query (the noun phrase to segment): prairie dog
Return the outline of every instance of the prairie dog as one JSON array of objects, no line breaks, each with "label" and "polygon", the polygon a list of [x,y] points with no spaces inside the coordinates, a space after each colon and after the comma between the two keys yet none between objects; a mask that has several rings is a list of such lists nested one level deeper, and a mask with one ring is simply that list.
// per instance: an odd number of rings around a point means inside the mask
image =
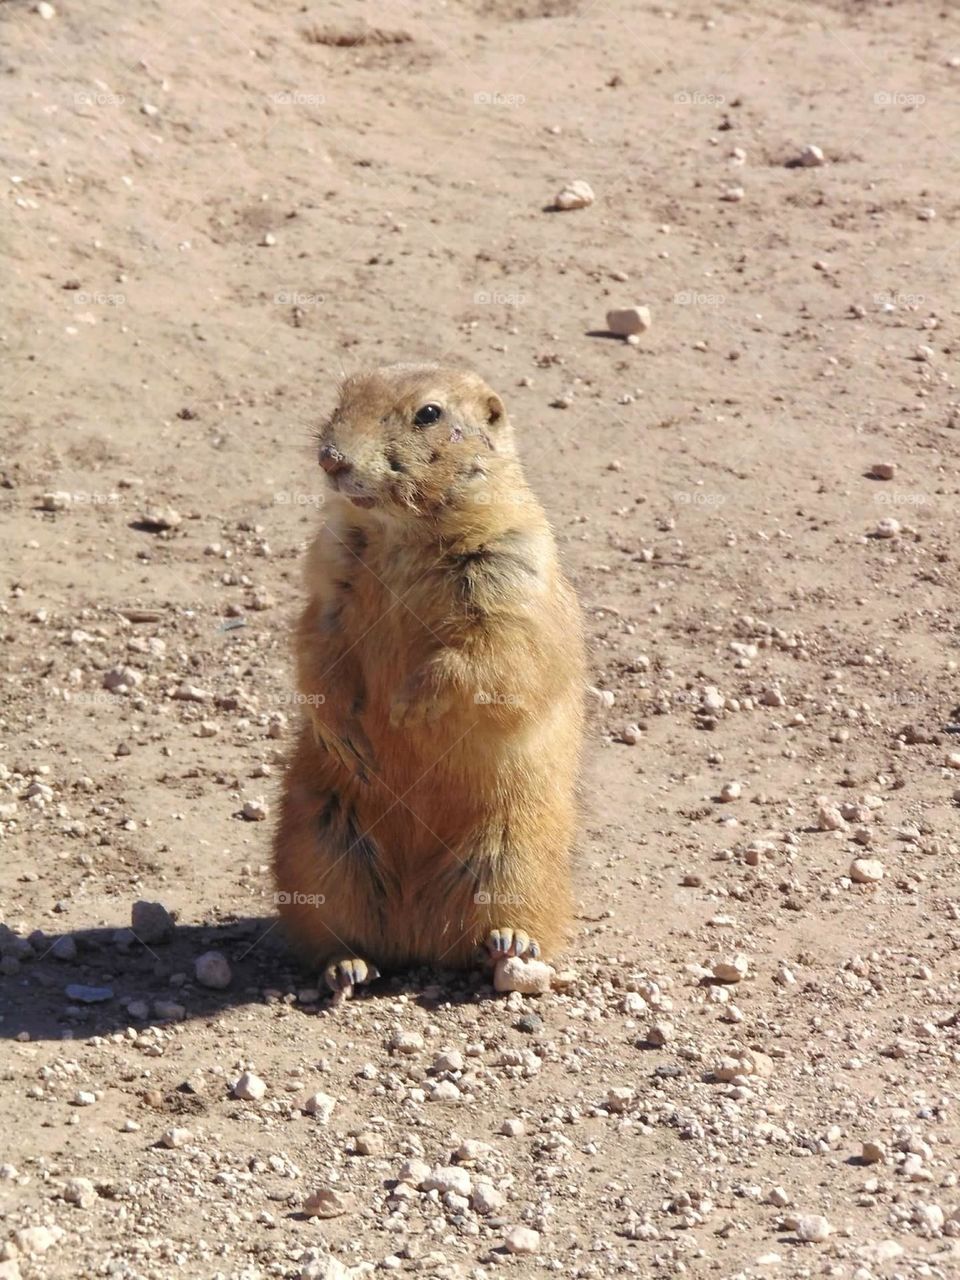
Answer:
[{"label": "prairie dog", "polygon": [[386,970],[426,963],[459,969],[486,957],[550,955],[562,942],[570,910],[569,855],[575,816],[574,787],[582,729],[584,658],[579,606],[561,572],[546,516],[524,480],[504,402],[473,373],[431,365],[398,364],[345,379],[337,407],[319,433],[319,459],[331,488],[324,523],[307,553],[307,602],[296,632],[298,688],[306,714],[287,774],[273,852],[277,899],[292,940],[335,990],[350,989]]}]

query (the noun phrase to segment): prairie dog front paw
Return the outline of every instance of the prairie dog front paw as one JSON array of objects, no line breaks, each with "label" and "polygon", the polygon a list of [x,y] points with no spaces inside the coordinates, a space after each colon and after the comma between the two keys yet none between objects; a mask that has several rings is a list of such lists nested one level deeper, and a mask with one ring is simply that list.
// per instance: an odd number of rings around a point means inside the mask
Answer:
[{"label": "prairie dog front paw", "polygon": [[390,712],[390,723],[393,728],[424,726],[434,722],[448,711],[452,705],[452,691],[439,680],[440,672],[436,664],[429,664],[413,674],[393,696]]},{"label": "prairie dog front paw", "polygon": [[423,690],[413,690],[405,687],[394,696],[390,712],[390,723],[393,728],[413,727],[431,724],[450,709],[451,699],[435,693],[431,694]]}]

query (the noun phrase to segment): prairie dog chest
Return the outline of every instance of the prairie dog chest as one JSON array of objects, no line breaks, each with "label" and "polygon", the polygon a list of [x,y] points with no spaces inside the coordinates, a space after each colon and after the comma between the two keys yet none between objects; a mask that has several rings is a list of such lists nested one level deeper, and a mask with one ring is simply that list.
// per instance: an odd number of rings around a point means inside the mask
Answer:
[{"label": "prairie dog chest", "polygon": [[308,555],[307,585],[312,598],[331,628],[375,655],[377,644],[381,644],[430,634],[431,620],[444,608],[442,583],[437,576],[437,555],[407,546],[389,535],[391,531],[347,522],[330,523],[321,530]]}]

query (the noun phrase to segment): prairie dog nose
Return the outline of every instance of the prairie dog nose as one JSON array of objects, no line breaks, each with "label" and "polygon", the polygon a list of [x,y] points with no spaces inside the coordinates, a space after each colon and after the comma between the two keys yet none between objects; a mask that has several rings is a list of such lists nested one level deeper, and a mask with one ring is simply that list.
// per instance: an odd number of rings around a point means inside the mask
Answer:
[{"label": "prairie dog nose", "polygon": [[350,469],[351,465],[342,453],[333,445],[323,445],[319,452],[319,462],[324,471],[331,476]]}]

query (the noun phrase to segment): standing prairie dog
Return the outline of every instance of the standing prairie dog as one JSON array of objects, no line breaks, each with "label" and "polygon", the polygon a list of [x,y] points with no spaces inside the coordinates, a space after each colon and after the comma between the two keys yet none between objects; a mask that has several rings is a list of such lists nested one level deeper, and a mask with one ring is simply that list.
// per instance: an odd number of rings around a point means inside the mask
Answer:
[{"label": "standing prairie dog", "polygon": [[287,777],[275,840],[274,869],[281,913],[297,947],[337,991],[372,980],[381,969],[427,964],[466,968],[485,950],[489,957],[550,955],[562,942],[570,910],[569,855],[575,816],[574,788],[581,734],[584,664],[579,606],[558,566],[554,539],[542,509],[525,483],[503,401],[473,373],[429,365],[400,364],[345,379],[338,405],[319,435],[319,461],[332,487],[324,523],[310,548],[306,567],[307,603],[296,633],[299,698],[306,712]]}]

